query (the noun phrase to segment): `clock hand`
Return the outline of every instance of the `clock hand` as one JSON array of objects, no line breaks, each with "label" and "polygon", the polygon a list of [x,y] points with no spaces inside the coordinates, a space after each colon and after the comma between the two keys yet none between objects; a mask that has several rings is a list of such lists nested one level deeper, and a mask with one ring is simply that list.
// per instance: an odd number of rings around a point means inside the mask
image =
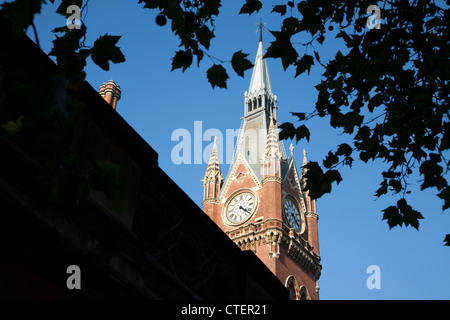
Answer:
[{"label": "clock hand", "polygon": [[245,209],[241,206],[239,206],[239,210],[240,209],[249,213],[250,212],[246,209]]}]

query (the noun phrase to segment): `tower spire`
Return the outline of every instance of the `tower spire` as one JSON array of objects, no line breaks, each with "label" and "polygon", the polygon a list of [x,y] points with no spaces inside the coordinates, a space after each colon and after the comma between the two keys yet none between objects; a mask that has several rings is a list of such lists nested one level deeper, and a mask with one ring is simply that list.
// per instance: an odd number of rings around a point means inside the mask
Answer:
[{"label": "tower spire", "polygon": [[214,142],[210,158],[206,172],[204,177],[201,181],[203,182],[203,187],[205,188],[204,193],[204,200],[217,198],[221,184],[222,184],[223,176],[220,169],[220,163],[217,148],[217,137],[214,137]]},{"label": "tower spire", "polygon": [[271,112],[270,117],[270,123],[266,140],[266,143],[264,155],[264,176],[279,176],[280,172],[279,151],[280,146],[279,145],[279,140],[278,133],[277,129],[274,124],[273,114]]},{"label": "tower spire", "polygon": [[259,28],[259,33],[260,31],[258,49],[255,61],[251,80],[250,85],[248,92],[250,94],[254,94],[260,90],[265,89],[268,93],[272,93],[272,91],[269,74],[265,58],[264,57],[264,51],[262,41],[262,33],[265,23],[262,23],[260,19]]}]

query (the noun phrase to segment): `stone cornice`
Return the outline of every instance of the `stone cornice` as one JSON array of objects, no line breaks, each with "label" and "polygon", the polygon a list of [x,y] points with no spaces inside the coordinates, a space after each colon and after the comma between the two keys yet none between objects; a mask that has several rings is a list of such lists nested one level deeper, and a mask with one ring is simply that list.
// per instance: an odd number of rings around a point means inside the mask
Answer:
[{"label": "stone cornice", "polygon": [[205,204],[218,204],[220,203],[219,199],[215,198],[208,198],[206,199],[201,203],[203,207]]},{"label": "stone cornice", "polygon": [[[226,233],[233,241],[239,247],[243,250],[251,250],[256,253],[257,249],[257,245],[266,244],[272,244],[276,243],[286,248],[290,258],[306,271],[312,273],[317,280],[320,276],[322,267],[320,263],[320,256],[315,253],[312,246],[305,240],[293,229],[289,228],[277,219],[270,219],[257,223],[250,223],[232,230],[226,231]],[[278,257],[275,253],[270,257]]]},{"label": "stone cornice", "polygon": [[273,181],[277,182],[281,184],[282,183],[282,179],[280,177],[276,176],[266,176],[261,182],[262,186],[263,185],[267,182],[269,181]]},{"label": "stone cornice", "polygon": [[315,219],[318,220],[319,218],[318,214],[314,212],[310,211],[306,213],[306,217],[310,217]]}]

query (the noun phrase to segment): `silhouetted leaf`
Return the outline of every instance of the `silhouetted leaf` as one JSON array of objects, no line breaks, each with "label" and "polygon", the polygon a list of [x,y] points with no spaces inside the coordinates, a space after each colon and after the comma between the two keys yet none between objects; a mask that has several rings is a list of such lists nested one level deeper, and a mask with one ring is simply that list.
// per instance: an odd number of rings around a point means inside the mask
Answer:
[{"label": "silhouetted leaf", "polygon": [[109,71],[109,61],[116,63],[120,63],[125,61],[125,58],[121,51],[119,47],[116,46],[117,42],[120,40],[121,36],[113,36],[106,34],[101,36],[95,41],[92,49],[92,53],[91,57],[94,62],[95,63],[104,70]]},{"label": "silhouetted leaf", "polygon": [[296,62],[296,67],[297,65],[295,76],[296,77],[298,76],[307,70],[308,72],[308,76],[310,73],[310,69],[311,67],[314,63],[314,58],[311,56],[307,54],[305,54],[300,60]]},{"label": "silhouetted leaf", "polygon": [[181,68],[183,72],[188,68],[189,68],[192,63],[193,58],[192,51],[190,50],[180,50],[175,53],[175,55],[172,60],[172,67],[171,71],[175,70],[176,69]]},{"label": "silhouetted leaf", "polygon": [[344,143],[342,144],[340,144],[336,153],[336,155],[342,155],[347,156],[351,155],[352,151],[352,149],[349,144]]},{"label": "silhouetted leaf", "polygon": [[384,212],[383,216],[383,220],[387,220],[390,229],[391,229],[396,226],[401,226],[403,223],[403,218],[400,214],[397,207],[395,206],[390,206],[382,211]]},{"label": "silhouetted leaf", "polygon": [[247,14],[251,15],[252,13],[256,11],[257,13],[262,7],[262,3],[258,0],[246,0],[246,2],[242,7],[240,10],[239,14]]},{"label": "silhouetted leaf", "polygon": [[450,246],[450,234],[447,234],[445,237],[444,241],[444,245],[446,246]]},{"label": "silhouetted leaf", "polygon": [[[83,1],[81,0],[62,0],[61,4],[59,6],[56,11],[59,14],[65,16],[67,16],[67,8],[72,5],[76,5],[77,6],[81,9]],[[69,14],[71,14],[70,12]]]},{"label": "silhouetted leaf", "polygon": [[195,33],[200,44],[204,46],[207,49],[209,49],[211,39],[214,37],[214,33],[207,27],[206,26],[202,26],[201,28],[196,29]]},{"label": "silhouetted leaf", "polygon": [[438,197],[445,201],[443,207],[442,205],[442,210],[446,210],[446,209],[450,208],[450,186],[446,186],[438,195]]},{"label": "silhouetted leaf", "polygon": [[380,188],[375,192],[375,196],[377,197],[381,197],[380,196],[387,193],[388,189],[388,184],[387,179],[384,179],[382,183],[381,184]]},{"label": "silhouetted leaf", "polygon": [[407,204],[406,199],[402,198],[397,202],[397,206],[391,206],[383,210],[384,214],[383,216],[383,220],[387,220],[388,224],[391,229],[396,226],[401,226],[405,223],[405,226],[411,226],[418,230],[419,226],[419,220],[424,218],[419,212],[415,210],[409,205]]},{"label": "silhouetted leaf", "polygon": [[280,32],[274,31],[269,31],[274,35],[276,40],[270,43],[272,44],[267,48],[267,53],[266,51],[265,57],[281,58],[282,64],[284,69],[286,70],[288,66],[292,64],[296,61],[298,57],[298,53],[293,47],[291,41],[290,42],[291,34],[285,30]]},{"label": "silhouetted leaf", "polygon": [[224,67],[220,65],[215,64],[207,70],[207,78],[213,88],[217,86],[221,88],[226,88],[227,86],[226,82],[229,77]]},{"label": "silhouetted leaf", "polygon": [[3,3],[2,6],[3,15],[10,26],[12,31],[18,35],[22,35],[31,24],[33,21],[35,14],[39,14],[41,10],[42,1],[38,0],[17,0],[10,3]]},{"label": "silhouetted leaf", "polygon": [[275,5],[272,10],[272,12],[275,12],[280,13],[281,17],[282,16],[286,14],[286,5]]},{"label": "silhouetted leaf", "polygon": [[235,52],[232,57],[231,62],[232,66],[235,71],[239,76],[244,77],[244,71],[253,67],[253,64],[246,58],[249,54],[244,54],[241,50],[236,52]]},{"label": "silhouetted leaf", "polygon": [[306,119],[306,117],[305,113],[291,112],[292,115],[298,117],[298,120],[301,121]]},{"label": "silhouetted leaf", "polygon": [[334,165],[338,163],[339,159],[335,154],[330,151],[326,157],[323,161],[323,166],[326,168],[330,168]]}]

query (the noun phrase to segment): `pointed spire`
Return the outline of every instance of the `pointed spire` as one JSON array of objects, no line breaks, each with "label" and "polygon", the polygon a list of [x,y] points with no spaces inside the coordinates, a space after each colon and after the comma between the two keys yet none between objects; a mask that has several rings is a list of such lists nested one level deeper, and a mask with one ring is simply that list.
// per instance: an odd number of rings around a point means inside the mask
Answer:
[{"label": "pointed spire", "polygon": [[266,89],[268,93],[271,93],[272,91],[269,74],[266,61],[264,57],[264,52],[262,40],[262,27],[260,27],[260,35],[258,49],[254,65],[253,70],[252,76],[248,92],[250,94],[255,93],[262,89]]},{"label": "pointed spire", "polygon": [[218,194],[223,179],[223,175],[221,173],[220,167],[220,163],[217,148],[217,137],[215,137],[213,146],[210,158],[206,172],[204,177],[201,181],[203,182],[203,187],[205,187],[204,199],[212,198],[216,198]]},{"label": "pointed spire", "polygon": [[267,136],[265,150],[264,154],[265,160],[264,158],[265,166],[265,176],[278,176],[279,172],[279,159],[280,151],[278,131],[274,123],[273,115],[271,112],[270,117],[270,123]]},{"label": "pointed spire", "polygon": [[291,143],[289,148],[290,152],[290,156],[293,156],[294,145]]},{"label": "pointed spire", "polygon": [[217,148],[217,137],[214,137],[214,143],[211,154],[207,169],[205,174],[205,178],[214,176],[215,178],[217,175],[221,175],[219,158]]},{"label": "pointed spire", "polygon": [[307,154],[306,149],[303,149],[303,161],[301,171],[301,176],[300,174],[301,185],[303,189],[306,185],[305,173],[309,170],[304,166],[308,164],[308,162],[306,154]]}]

